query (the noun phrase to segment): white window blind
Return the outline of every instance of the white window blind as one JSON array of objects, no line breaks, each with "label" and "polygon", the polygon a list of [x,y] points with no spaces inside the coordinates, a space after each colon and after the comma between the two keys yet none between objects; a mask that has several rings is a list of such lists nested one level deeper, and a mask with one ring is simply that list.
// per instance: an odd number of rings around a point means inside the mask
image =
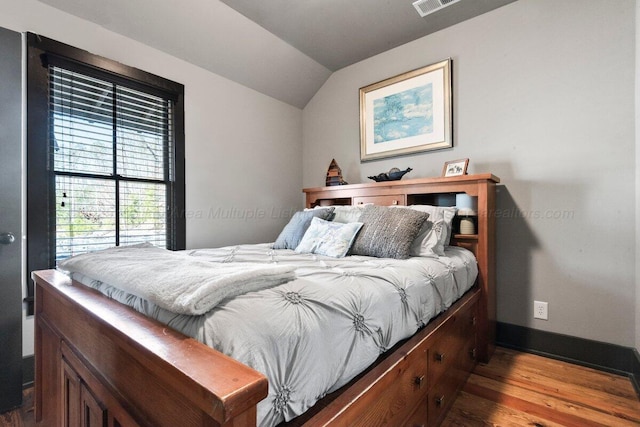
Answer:
[{"label": "white window blind", "polygon": [[72,255],[114,246],[148,242],[161,247],[167,247],[167,232],[169,188],[172,177],[172,128],[171,117],[172,101],[115,83],[50,65],[50,142],[52,163],[55,178],[55,263]]}]

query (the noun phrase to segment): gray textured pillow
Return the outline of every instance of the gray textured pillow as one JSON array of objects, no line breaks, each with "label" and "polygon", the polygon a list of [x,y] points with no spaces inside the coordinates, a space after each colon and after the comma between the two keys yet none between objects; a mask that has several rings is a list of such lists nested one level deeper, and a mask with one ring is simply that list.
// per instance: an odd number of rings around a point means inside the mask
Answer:
[{"label": "gray textured pillow", "polygon": [[418,234],[423,224],[427,219],[429,215],[426,213],[408,209],[394,209],[382,206],[367,206],[358,220],[364,224],[351,249],[351,253],[355,255],[362,255],[385,258],[407,259],[410,255],[410,250],[412,243]]},{"label": "gray textured pillow", "polygon": [[283,229],[273,245],[273,249],[294,249],[297,247],[309,226],[313,218],[317,217],[324,220],[328,219],[333,213],[334,208],[316,209],[296,212],[285,227]]}]

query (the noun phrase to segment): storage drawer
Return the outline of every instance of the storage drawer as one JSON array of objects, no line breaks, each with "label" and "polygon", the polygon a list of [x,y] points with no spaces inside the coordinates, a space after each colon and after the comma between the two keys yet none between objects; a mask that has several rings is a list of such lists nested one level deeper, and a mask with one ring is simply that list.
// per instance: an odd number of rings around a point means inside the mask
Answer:
[{"label": "storage drawer", "polygon": [[430,348],[428,352],[429,386],[437,383],[445,372],[450,368],[454,361],[454,357],[458,352],[463,344],[460,339],[457,333],[459,318],[455,317],[449,320],[438,332],[438,336],[435,342]]},{"label": "storage drawer", "polygon": [[428,399],[428,426],[438,426],[455,400],[458,391],[464,384],[475,365],[476,331],[476,320],[477,304],[475,304],[450,319],[438,335],[436,342],[432,345],[429,351],[429,373],[430,389]]},{"label": "storage drawer", "polygon": [[408,427],[427,427],[428,423],[428,403],[426,397],[425,400],[421,401],[415,409],[407,421],[405,425]]},{"label": "storage drawer", "polygon": [[466,359],[472,359],[470,352],[475,348],[476,342],[476,304],[466,310],[449,319],[445,325],[438,331],[436,340],[429,350],[428,359],[429,357],[429,385],[437,383],[445,372],[453,368],[455,364],[464,361],[458,357],[463,353]]},{"label": "storage drawer", "polygon": [[448,372],[441,380],[441,382],[433,387],[428,396],[428,426],[433,427],[439,425],[457,397],[458,385],[455,376]]},{"label": "storage drawer", "polygon": [[476,363],[477,331],[477,311],[476,313],[477,306],[474,305],[474,308],[468,312],[464,313],[461,325],[461,333],[464,347],[460,354],[459,367],[463,376],[463,382],[467,380],[468,375],[473,369]]},{"label": "storage drawer", "polygon": [[383,206],[406,205],[406,196],[403,194],[398,194],[394,195],[374,196],[369,196],[353,197],[353,205],[372,204]]},{"label": "storage drawer", "polygon": [[351,420],[347,421],[349,426],[360,426],[364,427],[381,426],[386,426],[411,425],[406,423],[414,414],[414,410],[421,404],[426,410],[427,384],[427,364],[426,349],[417,347],[407,355],[407,357],[386,373],[382,380],[375,386],[380,390],[374,394],[375,400],[367,404],[363,413]]},{"label": "storage drawer", "polygon": [[441,376],[438,383],[433,385],[429,393],[428,402],[428,425],[431,427],[439,425],[457,397],[458,390],[461,389],[475,365],[475,336],[471,336],[468,343],[463,346],[461,351],[456,354],[449,364],[447,371]]}]

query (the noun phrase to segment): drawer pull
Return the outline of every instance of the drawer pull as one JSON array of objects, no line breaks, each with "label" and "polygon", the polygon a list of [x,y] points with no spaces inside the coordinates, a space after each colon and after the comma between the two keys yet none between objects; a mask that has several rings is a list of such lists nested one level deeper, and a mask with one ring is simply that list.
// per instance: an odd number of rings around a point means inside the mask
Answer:
[{"label": "drawer pull", "polygon": [[475,360],[476,358],[476,348],[474,348],[469,351],[469,356],[470,354],[471,359]]},{"label": "drawer pull", "polygon": [[445,355],[441,353],[436,353],[435,356],[435,360],[442,363],[444,361],[445,357]]},{"label": "drawer pull", "polygon": [[477,320],[476,316],[472,316],[471,320],[471,324],[474,326],[476,325],[477,321]]},{"label": "drawer pull", "polygon": [[435,399],[435,401],[436,407],[440,408],[444,405],[445,397],[444,395],[441,396]]},{"label": "drawer pull", "polygon": [[392,203],[392,205],[398,205],[398,201],[397,200],[393,200]]},{"label": "drawer pull", "polygon": [[425,378],[425,376],[423,375],[419,376],[414,377],[414,384],[421,388]]}]

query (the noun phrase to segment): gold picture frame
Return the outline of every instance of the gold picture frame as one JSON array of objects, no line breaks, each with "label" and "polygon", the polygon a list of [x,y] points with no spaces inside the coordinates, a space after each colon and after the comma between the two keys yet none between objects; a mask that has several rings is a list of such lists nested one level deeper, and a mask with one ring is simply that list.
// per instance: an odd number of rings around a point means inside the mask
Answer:
[{"label": "gold picture frame", "polygon": [[452,97],[451,58],[380,81],[360,89],[360,120],[361,162],[452,147]]}]

